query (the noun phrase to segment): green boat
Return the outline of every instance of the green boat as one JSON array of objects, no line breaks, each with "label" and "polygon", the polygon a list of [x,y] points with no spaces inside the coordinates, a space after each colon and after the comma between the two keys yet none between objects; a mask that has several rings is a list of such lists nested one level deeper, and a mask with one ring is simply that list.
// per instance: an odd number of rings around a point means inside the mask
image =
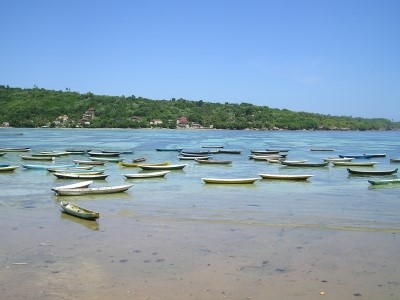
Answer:
[{"label": "green boat", "polygon": [[368,182],[372,185],[381,185],[396,184],[400,184],[400,179],[398,178],[394,179],[390,179],[376,180],[368,180]]}]

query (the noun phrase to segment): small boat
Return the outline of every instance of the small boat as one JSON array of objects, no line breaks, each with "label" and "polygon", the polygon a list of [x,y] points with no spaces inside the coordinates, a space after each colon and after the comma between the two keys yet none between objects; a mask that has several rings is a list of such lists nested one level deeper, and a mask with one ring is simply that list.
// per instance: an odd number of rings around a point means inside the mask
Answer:
[{"label": "small boat", "polygon": [[315,175],[297,174],[258,174],[264,179],[269,179],[286,180],[306,180]]},{"label": "small boat", "polygon": [[371,157],[371,156],[363,154],[361,155],[339,155],[340,158],[347,158],[362,159],[370,159]]},{"label": "small boat", "polygon": [[141,158],[132,159],[133,164],[134,163],[137,163],[146,161],[146,158],[144,157],[139,157]]},{"label": "small boat", "polygon": [[91,151],[87,153],[90,155],[88,156],[101,157],[116,157],[120,156],[121,153],[119,152],[95,152]]},{"label": "small boat", "polygon": [[291,150],[289,149],[274,149],[268,148],[265,150],[270,151],[286,152],[289,152]]},{"label": "small boat", "polygon": [[[112,154],[121,154],[124,152],[112,150],[101,150],[101,153]],[[128,154],[132,153],[132,151],[130,151],[126,154]]]},{"label": "small boat", "polygon": [[227,149],[219,149],[218,148],[217,153],[222,154],[241,154],[241,150]]},{"label": "small boat", "polygon": [[182,148],[156,148],[156,151],[178,151],[178,152],[182,150]]},{"label": "small boat", "polygon": [[218,164],[227,165],[232,163],[232,161],[230,160],[209,160],[199,159],[195,159],[195,161],[201,164],[211,164],[213,165]]},{"label": "small boat", "polygon": [[105,179],[110,175],[104,174],[88,174],[70,173],[54,173],[52,174],[58,178],[65,179]]},{"label": "small boat", "polygon": [[286,162],[289,164],[294,164],[305,163],[308,161],[306,160],[281,160],[281,162],[285,161]]},{"label": "small boat", "polygon": [[85,154],[87,152],[91,151],[91,149],[88,150],[84,149],[78,149],[72,148],[64,150],[70,154]]},{"label": "small boat", "polygon": [[390,179],[374,180],[368,180],[368,182],[372,185],[381,185],[396,184],[400,184],[400,178],[395,178],[397,179]]},{"label": "small boat", "polygon": [[7,166],[1,167],[0,165],[0,172],[10,172],[15,170],[20,167],[16,166]]},{"label": "small boat", "polygon": [[400,158],[391,158],[390,161],[392,163],[399,163],[400,162]]},{"label": "small boat", "polygon": [[[80,166],[78,167],[75,166],[71,167],[49,167],[45,169],[49,172],[68,172],[68,171],[72,172],[85,171],[90,170],[94,167],[92,166]],[[104,169],[103,170],[104,172]]]},{"label": "small boat", "polygon": [[335,149],[329,148],[311,148],[310,151],[323,151],[321,152],[335,151]]},{"label": "small boat", "polygon": [[369,162],[371,161],[366,162],[362,162],[344,161],[332,161],[332,164],[335,166],[359,166],[370,167],[376,165],[374,164],[378,164],[378,162]]},{"label": "small boat", "polygon": [[6,153],[7,152],[0,152],[0,156],[4,156]]},{"label": "small boat", "polygon": [[149,178],[163,177],[167,174],[171,172],[169,171],[162,171],[158,172],[149,172],[143,173],[127,174],[123,174],[126,178],[131,179]]},{"label": "small boat", "polygon": [[82,169],[56,169],[49,172],[62,173],[76,174],[87,175],[92,175],[103,174],[105,170],[105,169],[90,170]]},{"label": "small boat", "polygon": [[372,158],[376,157],[374,158],[382,157],[386,157],[386,153],[372,153],[370,154],[364,154],[364,155]]},{"label": "small boat", "polygon": [[31,150],[29,147],[24,147],[20,148],[0,148],[0,152],[27,152]]},{"label": "small boat", "polygon": [[211,153],[209,151],[205,151],[191,152],[182,151],[179,153],[183,156],[188,157],[196,157],[207,156]]},{"label": "small boat", "polygon": [[44,165],[28,164],[24,164],[23,162],[22,166],[27,169],[39,169],[43,170],[49,168],[70,168],[75,167],[75,164],[61,165]]},{"label": "small boat", "polygon": [[281,164],[283,165],[297,167],[323,167],[328,166],[329,162],[327,161],[320,163],[298,162],[282,161]]},{"label": "small boat", "polygon": [[250,150],[252,154],[259,155],[266,155],[275,154],[279,154],[279,151],[277,150]]},{"label": "small boat", "polygon": [[203,145],[202,148],[224,148],[224,146],[222,145]]},{"label": "small boat", "polygon": [[64,154],[49,152],[43,152],[39,153],[31,153],[31,156],[36,157],[59,157],[63,155]]},{"label": "small boat", "polygon": [[28,156],[20,155],[20,158],[24,160],[53,160],[56,158],[53,156],[43,156],[45,157],[39,156]]},{"label": "small boat", "polygon": [[128,190],[129,188],[133,186],[133,184],[130,184],[126,185],[112,186],[102,187],[98,187],[88,188],[90,187],[82,188],[59,188],[55,191],[58,195],[67,196],[78,196],[83,195],[104,194],[108,194],[124,192]]},{"label": "small boat", "polygon": [[212,157],[210,156],[178,156],[178,159],[181,160],[207,160]]},{"label": "small boat", "polygon": [[358,170],[347,168],[347,170],[349,174],[362,175],[391,175],[397,173],[398,169],[384,170]]},{"label": "small boat", "polygon": [[95,156],[91,156],[90,159],[94,161],[112,162],[118,162],[123,161],[123,158],[117,157],[103,157]]},{"label": "small boat", "polygon": [[122,161],[118,163],[120,165],[118,166],[129,167],[139,167],[141,165],[146,165],[163,166],[168,165],[171,163],[169,162],[155,163],[151,164],[147,164],[131,163],[127,163]]},{"label": "small boat", "polygon": [[59,189],[66,189],[83,188],[88,187],[89,185],[93,183],[93,181],[91,180],[87,181],[84,181],[72,184],[65,185],[56,187],[52,187],[51,190],[55,191]]},{"label": "small boat", "polygon": [[104,165],[105,162],[103,161],[97,161],[89,160],[91,161],[83,160],[73,160],[76,164],[81,165]]},{"label": "small boat", "polygon": [[95,220],[99,218],[100,214],[97,212],[92,211],[88,209],[78,206],[78,205],[63,201],[62,200],[60,204],[63,212],[83,219],[91,220]]},{"label": "small boat", "polygon": [[321,158],[325,161],[334,162],[345,162],[353,160],[353,158],[347,158],[330,157],[326,158]]},{"label": "small boat", "polygon": [[267,161],[269,159],[282,159],[283,157],[279,155],[254,155],[251,157],[249,157],[255,160],[256,161]]},{"label": "small boat", "polygon": [[6,167],[10,166],[10,164],[0,164],[0,167]]},{"label": "small boat", "polygon": [[172,165],[160,166],[144,165],[140,165],[138,166],[144,170],[180,170],[187,166],[187,164],[174,164],[176,165],[170,164]]},{"label": "small boat", "polygon": [[222,184],[251,184],[260,179],[258,178],[202,178],[202,179],[205,183]]}]

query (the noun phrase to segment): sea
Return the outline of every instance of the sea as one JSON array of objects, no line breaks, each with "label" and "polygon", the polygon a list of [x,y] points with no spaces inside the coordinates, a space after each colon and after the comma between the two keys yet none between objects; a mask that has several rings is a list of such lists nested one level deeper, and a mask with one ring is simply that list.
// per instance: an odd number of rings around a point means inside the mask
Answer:
[{"label": "sea", "polygon": [[[400,299],[400,185],[372,186],[367,180],[399,178],[397,174],[386,176],[364,176],[350,175],[345,166],[307,167],[293,167],[250,159],[251,150],[286,149],[287,160],[306,160],[310,162],[322,162],[323,158],[344,155],[387,154],[362,161],[376,161],[376,166],[362,169],[387,170],[399,167],[389,159],[400,157],[399,131],[245,131],[225,130],[105,129],[1,128],[0,133],[0,148],[30,147],[30,152],[8,152],[0,158],[0,163],[19,166],[14,172],[0,172],[0,287],[5,299],[155,299],[316,299],[329,296],[334,299]],[[71,148],[98,151],[120,151],[126,163],[143,156],[147,163],[169,162],[173,164],[186,164],[185,169],[172,171],[162,178],[144,179],[128,179],[123,175],[143,172],[140,168],[126,167],[107,161],[104,166],[107,179],[94,181],[93,186],[110,186],[132,183],[133,187],[121,194],[80,196],[58,196],[50,188],[76,182],[70,179],[58,179],[51,172],[24,168],[23,164],[46,164],[50,166],[68,164],[76,160],[89,160],[88,154],[73,154],[57,157],[53,162],[21,160],[20,156],[45,151],[64,151]],[[212,159],[233,161],[231,165],[210,165],[179,159],[179,152],[155,150],[176,148],[192,151],[212,150],[212,146],[230,150],[239,150],[240,154],[212,154]],[[101,213],[98,221],[86,221],[60,212],[60,201],[69,201]],[[253,184],[206,184],[201,178],[260,178]],[[262,179],[260,173],[314,175],[305,181],[286,181]]]}]

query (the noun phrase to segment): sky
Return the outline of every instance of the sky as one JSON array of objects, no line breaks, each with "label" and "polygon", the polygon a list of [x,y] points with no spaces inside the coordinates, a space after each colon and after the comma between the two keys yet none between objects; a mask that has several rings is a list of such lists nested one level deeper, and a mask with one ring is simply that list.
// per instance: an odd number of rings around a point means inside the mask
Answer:
[{"label": "sky", "polygon": [[0,85],[25,88],[35,87],[57,90],[69,89],[76,92],[115,96],[134,96],[158,100],[171,98],[210,102],[248,103],[274,108],[333,115],[369,118],[385,118],[400,122],[400,1],[395,0],[147,0],[0,0]]}]

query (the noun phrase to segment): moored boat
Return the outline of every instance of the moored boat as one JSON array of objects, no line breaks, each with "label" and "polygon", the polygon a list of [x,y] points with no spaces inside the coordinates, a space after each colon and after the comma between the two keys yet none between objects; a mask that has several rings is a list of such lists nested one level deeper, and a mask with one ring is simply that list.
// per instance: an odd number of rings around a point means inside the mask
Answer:
[{"label": "moored boat", "polygon": [[379,162],[366,161],[368,162],[352,161],[332,161],[332,164],[335,166],[358,166],[371,167],[378,163]]},{"label": "moored boat", "polygon": [[97,152],[91,151],[87,153],[90,155],[88,156],[99,157],[116,157],[120,156],[121,153],[119,152]]},{"label": "moored boat", "polygon": [[118,162],[123,161],[123,158],[117,157],[105,157],[95,156],[91,156],[90,159],[94,161],[112,162]]},{"label": "moored boat", "polygon": [[52,187],[51,190],[56,191],[56,190],[66,188],[66,189],[83,188],[87,187],[94,182],[91,180],[87,181],[84,181],[71,184],[56,187]]},{"label": "moored boat", "polygon": [[372,156],[364,154],[360,155],[339,155],[340,158],[347,158],[362,159],[368,159],[372,158]]},{"label": "moored boat", "polygon": [[97,212],[93,211],[90,210],[69,202],[61,201],[60,205],[63,212],[77,217],[89,220],[94,220],[98,219],[101,215]]},{"label": "moored boat", "polygon": [[[81,171],[85,171],[90,170],[94,167],[93,166],[88,166],[90,165],[86,166],[81,166],[63,167],[49,167],[45,169],[49,172],[66,172],[71,171],[69,172]],[[104,169],[103,170],[104,172]]]},{"label": "moored boat", "polygon": [[369,154],[364,154],[364,155],[372,158],[385,157],[386,157],[386,153],[371,153]]},{"label": "moored boat", "polygon": [[202,179],[205,183],[222,184],[251,184],[260,179],[258,178],[202,178]]},{"label": "moored boat", "polygon": [[7,166],[1,167],[0,165],[0,172],[10,172],[15,170],[20,167],[18,166]]},{"label": "moored boat", "polygon": [[230,160],[209,160],[199,159],[195,159],[195,161],[201,164],[206,164],[213,165],[217,164],[222,165],[220,164],[224,165],[227,165],[232,163],[232,161]]},{"label": "moored boat", "polygon": [[45,160],[50,161],[48,160],[53,160],[56,158],[53,156],[30,156],[20,155],[20,158],[24,160]]},{"label": "moored boat", "polygon": [[105,162],[103,161],[97,161],[89,160],[91,161],[83,160],[73,160],[76,164],[81,165],[104,165]]},{"label": "moored boat", "polygon": [[349,174],[360,175],[391,175],[397,173],[398,169],[382,170],[359,170],[347,168],[347,170]]},{"label": "moored boat", "polygon": [[156,148],[156,151],[178,151],[178,152],[182,150],[182,148]]},{"label": "moored boat", "polygon": [[397,179],[389,179],[373,180],[368,180],[368,182],[372,185],[383,185],[396,184],[400,184],[400,178],[395,178]]},{"label": "moored boat", "polygon": [[400,162],[400,158],[391,158],[390,161],[392,163],[399,163]]},{"label": "moored boat", "polygon": [[56,173],[58,172],[52,174],[58,178],[65,179],[105,179],[110,175],[106,174],[88,174],[70,173]]},{"label": "moored boat", "polygon": [[44,170],[48,168],[70,168],[75,167],[75,164],[57,165],[48,165],[50,164],[44,165],[30,164],[26,164],[22,163],[22,166],[27,169],[39,169]]},{"label": "moored boat", "polygon": [[129,184],[127,185],[111,186],[101,187],[97,187],[89,188],[91,187],[81,188],[59,188],[55,191],[58,195],[67,196],[93,195],[94,194],[108,194],[124,192],[128,190],[129,188],[133,186],[133,184]]},{"label": "moored boat", "polygon": [[222,154],[241,154],[241,150],[229,149],[219,149],[215,152],[217,153]]},{"label": "moored boat", "polygon": [[146,158],[145,157],[142,157],[133,159],[132,160],[133,163],[137,163],[146,161]]},{"label": "moored boat", "polygon": [[146,165],[140,165],[138,166],[144,170],[180,170],[187,166],[187,164],[173,164],[169,165],[162,166]]},{"label": "moored boat", "polygon": [[63,155],[64,154],[59,153],[47,152],[42,152],[40,153],[31,153],[31,156],[34,157],[59,157]]},{"label": "moored boat", "polygon": [[151,172],[141,173],[127,174],[123,174],[126,178],[131,179],[149,178],[163,177],[167,174],[171,172],[169,171],[162,171],[158,172]]},{"label": "moored boat", "polygon": [[335,149],[331,148],[310,148],[310,151],[315,151],[328,152],[335,151]]},{"label": "moored boat", "polygon": [[287,180],[306,180],[309,178],[314,176],[315,175],[301,174],[267,174],[263,173],[258,175],[264,179]]},{"label": "moored boat", "polygon": [[207,160],[211,158],[211,156],[178,156],[178,159],[181,160]]},{"label": "moored boat", "polygon": [[27,152],[32,150],[28,147],[22,147],[20,148],[0,148],[0,152]]},{"label": "moored boat", "polygon": [[161,166],[169,165],[171,163],[169,162],[156,163],[148,164],[133,163],[129,163],[121,161],[121,162],[117,163],[120,165],[118,166],[129,167],[139,167],[140,165]]},{"label": "moored boat", "polygon": [[6,153],[7,152],[0,152],[0,156],[4,156]]},{"label": "moored boat", "polygon": [[325,158],[321,158],[325,161],[334,162],[342,162],[351,161],[354,159],[352,158],[348,158],[332,157],[329,157]]},{"label": "moored boat", "polygon": [[320,163],[302,162],[285,161],[287,160],[283,161],[281,161],[282,166],[283,165],[297,167],[323,167],[328,166],[329,162],[327,161],[325,161]]}]

